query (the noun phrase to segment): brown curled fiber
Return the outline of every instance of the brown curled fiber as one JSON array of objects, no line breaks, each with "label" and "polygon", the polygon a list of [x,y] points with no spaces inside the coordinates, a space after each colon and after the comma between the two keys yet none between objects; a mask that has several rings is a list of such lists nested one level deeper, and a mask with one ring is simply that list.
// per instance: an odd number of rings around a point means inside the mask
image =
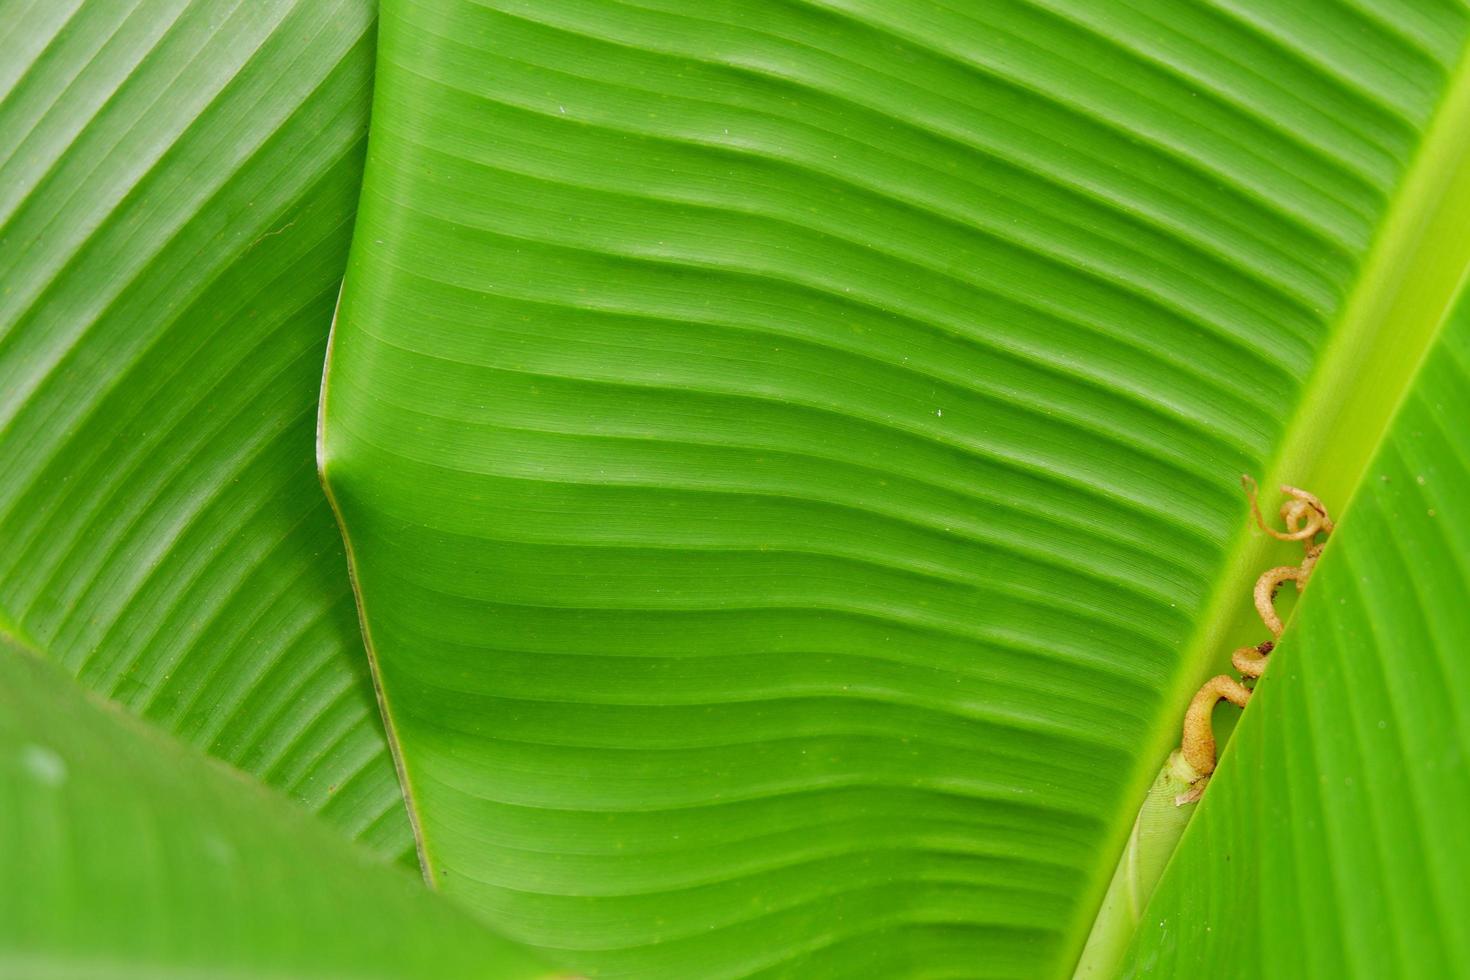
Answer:
[{"label": "brown curled fiber", "polygon": [[1243,678],[1258,678],[1264,673],[1269,655],[1274,646],[1273,641],[1266,641],[1258,645],[1239,648],[1232,655],[1232,664]]},{"label": "brown curled fiber", "polygon": [[1208,680],[1194,696],[1186,712],[1181,749],[1185,760],[1201,775],[1209,775],[1216,767],[1216,744],[1212,728],[1212,713],[1217,701],[1226,700],[1240,707],[1244,707],[1252,693],[1235,679],[1222,674]]},{"label": "brown curled fiber", "polygon": [[1282,584],[1288,581],[1296,582],[1300,591],[1302,569],[1298,566],[1280,566],[1263,573],[1257,581],[1254,590],[1254,602],[1257,611],[1274,638],[1279,638],[1285,626],[1274,608],[1274,600]]},{"label": "brown curled fiber", "polygon": [[1308,547],[1318,533],[1330,534],[1334,526],[1325,508],[1316,496],[1306,491],[1287,485],[1282,485],[1281,489],[1290,499],[1281,505],[1280,514],[1287,529],[1284,533],[1273,528],[1266,523],[1259,507],[1257,483],[1247,474],[1242,474],[1241,481],[1246,490],[1251,511],[1258,526],[1267,533],[1280,540],[1306,542]]},{"label": "brown curled fiber", "polygon": [[1326,544],[1317,540],[1319,535],[1330,535],[1335,526],[1322,502],[1313,494],[1285,484],[1280,489],[1288,497],[1279,510],[1286,531],[1279,531],[1266,524],[1259,507],[1257,483],[1247,474],[1241,477],[1256,525],[1278,540],[1301,542],[1305,551],[1300,565],[1276,567],[1264,572],[1256,581],[1253,592],[1254,606],[1273,639],[1236,649],[1231,656],[1232,666],[1241,674],[1242,682],[1223,674],[1207,680],[1190,701],[1183,723],[1180,755],[1196,774],[1188,790],[1175,797],[1175,804],[1181,806],[1199,800],[1217,763],[1212,721],[1214,706],[1222,699],[1243,708],[1252,694],[1243,682],[1263,677],[1275,642],[1285,627],[1273,604],[1282,585],[1291,580],[1301,592],[1305,587]]}]

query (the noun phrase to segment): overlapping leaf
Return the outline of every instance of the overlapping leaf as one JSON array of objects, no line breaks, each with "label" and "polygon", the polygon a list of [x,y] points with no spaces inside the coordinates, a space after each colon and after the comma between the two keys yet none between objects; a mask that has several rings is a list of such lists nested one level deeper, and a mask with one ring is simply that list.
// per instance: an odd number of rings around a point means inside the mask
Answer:
[{"label": "overlapping leaf", "polygon": [[313,418],[326,335],[343,268],[361,173],[373,57],[373,3],[368,0],[135,0],[99,2],[0,2],[0,551],[0,609],[80,682],[292,795],[385,855],[411,852],[409,832],[364,660],[341,548],[312,468]]},{"label": "overlapping leaf", "polygon": [[128,716],[88,700],[59,669],[17,649],[0,637],[0,847],[0,975],[17,978],[300,978],[545,977],[549,970],[527,951],[487,932],[462,911],[426,892],[406,870],[380,867],[337,835],[255,785]]}]

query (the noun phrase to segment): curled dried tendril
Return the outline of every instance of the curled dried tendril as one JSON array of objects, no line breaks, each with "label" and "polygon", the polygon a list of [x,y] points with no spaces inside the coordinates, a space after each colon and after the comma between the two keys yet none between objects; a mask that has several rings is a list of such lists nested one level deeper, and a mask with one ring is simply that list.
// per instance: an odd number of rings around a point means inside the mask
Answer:
[{"label": "curled dried tendril", "polygon": [[1233,652],[1231,660],[1233,667],[1241,674],[1243,679],[1252,679],[1259,678],[1264,672],[1267,659],[1275,645],[1272,641],[1265,641],[1260,644],[1253,646],[1242,647]]},{"label": "curled dried tendril", "polygon": [[1208,776],[1216,767],[1216,745],[1209,719],[1217,702],[1223,699],[1243,708],[1252,692],[1239,681],[1224,674],[1210,678],[1193,697],[1187,710],[1181,749],[1184,759],[1202,776]]},{"label": "curled dried tendril", "polygon": [[1254,606],[1273,639],[1235,650],[1230,661],[1242,680],[1222,674],[1208,679],[1191,700],[1183,722],[1180,755],[1194,774],[1189,789],[1174,799],[1181,806],[1199,800],[1216,766],[1216,744],[1211,723],[1214,706],[1224,699],[1243,709],[1252,693],[1246,683],[1263,676],[1271,652],[1285,627],[1273,604],[1281,587],[1290,580],[1300,592],[1305,588],[1325,544],[1334,527],[1327,509],[1314,494],[1285,484],[1280,489],[1287,497],[1279,512],[1286,531],[1277,530],[1266,523],[1259,508],[1257,483],[1248,475],[1241,476],[1256,524],[1277,540],[1300,542],[1305,550],[1300,565],[1271,568],[1258,577],[1253,590]]},{"label": "curled dried tendril", "polygon": [[1296,582],[1299,592],[1304,585],[1304,577],[1300,566],[1282,566],[1269,570],[1261,575],[1255,585],[1253,595],[1255,608],[1274,638],[1279,638],[1284,628],[1283,622],[1275,609],[1274,601],[1282,585],[1288,581]]},{"label": "curled dried tendril", "polygon": [[1265,521],[1260,510],[1258,500],[1258,487],[1255,480],[1247,474],[1242,474],[1241,481],[1246,491],[1252,513],[1258,526],[1273,537],[1285,541],[1301,541],[1310,543],[1318,533],[1330,535],[1334,525],[1325,507],[1316,496],[1304,490],[1283,484],[1280,489],[1289,499],[1280,507],[1280,513],[1287,530],[1283,532],[1270,527]]},{"label": "curled dried tendril", "polygon": [[[1211,678],[1195,693],[1187,709],[1182,727],[1182,735],[1179,753],[1190,786],[1174,798],[1175,806],[1181,806],[1195,802],[1200,799],[1217,765],[1217,747],[1212,725],[1213,710],[1219,701],[1224,700],[1244,709],[1252,693],[1245,684],[1223,673]],[[1247,676],[1257,676],[1264,671],[1264,657],[1260,657],[1257,673]],[[1247,647],[1237,651],[1237,656],[1247,651],[1255,653],[1259,648]]]}]

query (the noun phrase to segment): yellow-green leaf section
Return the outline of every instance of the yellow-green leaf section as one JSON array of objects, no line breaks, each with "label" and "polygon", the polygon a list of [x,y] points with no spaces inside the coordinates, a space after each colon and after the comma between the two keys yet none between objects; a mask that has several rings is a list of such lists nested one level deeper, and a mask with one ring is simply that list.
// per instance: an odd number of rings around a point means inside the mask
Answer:
[{"label": "yellow-green leaf section", "polygon": [[1465,600],[1470,563],[1470,299],[1469,293],[1459,303],[1380,447],[1245,715],[1200,808],[1140,924],[1123,976],[1448,978],[1470,973],[1470,851],[1462,826],[1470,798],[1470,616]]}]

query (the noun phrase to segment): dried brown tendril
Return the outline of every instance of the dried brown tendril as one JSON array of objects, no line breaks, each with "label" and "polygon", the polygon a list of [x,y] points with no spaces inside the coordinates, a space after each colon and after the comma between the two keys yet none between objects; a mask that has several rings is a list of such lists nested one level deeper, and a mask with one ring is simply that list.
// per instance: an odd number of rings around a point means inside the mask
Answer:
[{"label": "dried brown tendril", "polygon": [[1266,641],[1258,645],[1239,648],[1232,655],[1232,664],[1243,678],[1259,678],[1264,672],[1268,657],[1274,646],[1273,641]]},{"label": "dried brown tendril", "polygon": [[1223,673],[1208,680],[1193,697],[1187,710],[1181,749],[1184,759],[1202,776],[1210,774],[1216,766],[1216,745],[1210,722],[1211,715],[1217,701],[1226,700],[1240,707],[1245,707],[1251,693],[1242,683]]},{"label": "dried brown tendril", "polygon": [[1255,584],[1253,596],[1256,610],[1274,638],[1279,638],[1285,626],[1274,608],[1274,601],[1281,586],[1288,581],[1296,582],[1299,590],[1303,587],[1302,570],[1300,566],[1281,566],[1267,571],[1260,576]]},{"label": "dried brown tendril", "polygon": [[1241,477],[1254,519],[1263,530],[1279,540],[1301,542],[1305,551],[1300,565],[1275,567],[1261,574],[1253,589],[1254,606],[1273,639],[1235,650],[1230,661],[1241,676],[1241,682],[1225,674],[1210,678],[1193,697],[1184,718],[1181,742],[1181,757],[1196,774],[1188,790],[1176,796],[1175,803],[1180,806],[1199,800],[1216,766],[1216,745],[1212,725],[1213,708],[1222,699],[1243,708],[1253,693],[1243,682],[1261,677],[1284,625],[1273,603],[1283,583],[1294,582],[1299,592],[1304,589],[1325,544],[1316,539],[1330,535],[1335,527],[1324,505],[1313,493],[1283,484],[1281,490],[1288,498],[1279,509],[1285,532],[1267,525],[1259,509],[1257,484],[1248,474]]},{"label": "dried brown tendril", "polygon": [[1312,540],[1320,533],[1330,534],[1334,526],[1324,506],[1316,496],[1304,490],[1284,484],[1280,489],[1290,498],[1280,507],[1280,514],[1287,529],[1284,533],[1273,528],[1266,523],[1259,508],[1258,497],[1258,487],[1255,480],[1247,474],[1243,474],[1241,480],[1247,494],[1251,511],[1258,526],[1272,536],[1283,541],[1305,541],[1310,550]]},{"label": "dried brown tendril", "polygon": [[1321,544],[1314,544],[1307,548],[1302,563],[1299,567],[1298,590],[1304,589],[1306,584],[1312,573],[1325,545]]}]

